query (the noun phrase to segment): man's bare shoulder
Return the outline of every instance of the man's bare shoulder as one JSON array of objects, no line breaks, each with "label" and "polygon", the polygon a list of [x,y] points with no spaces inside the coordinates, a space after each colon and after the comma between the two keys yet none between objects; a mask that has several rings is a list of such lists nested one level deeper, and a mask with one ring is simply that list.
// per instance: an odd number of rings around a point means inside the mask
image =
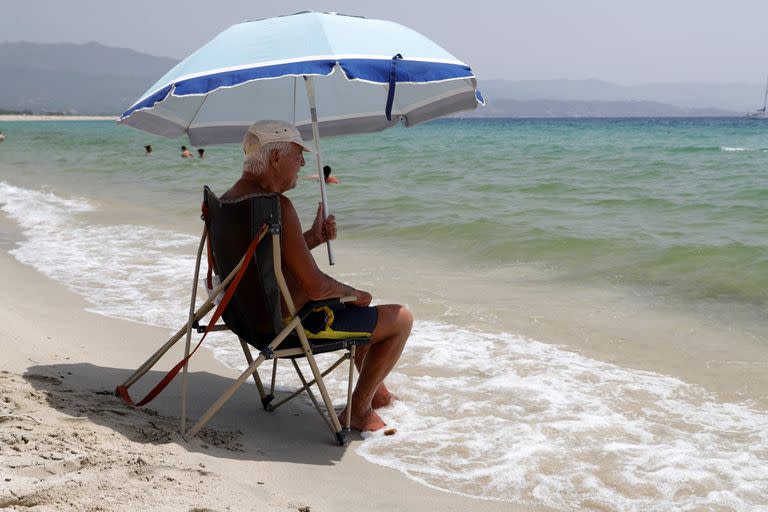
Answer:
[{"label": "man's bare shoulder", "polygon": [[241,178],[228,190],[221,195],[221,199],[229,201],[240,199],[251,194],[266,192],[253,181]]},{"label": "man's bare shoulder", "polygon": [[230,201],[237,200],[241,198],[245,195],[242,190],[242,186],[240,186],[240,181],[238,181],[230,188],[221,195],[219,199]]},{"label": "man's bare shoulder", "polygon": [[282,194],[277,193],[279,200],[281,208],[281,215],[285,224],[286,219],[289,222],[299,224],[298,214],[291,200]]}]

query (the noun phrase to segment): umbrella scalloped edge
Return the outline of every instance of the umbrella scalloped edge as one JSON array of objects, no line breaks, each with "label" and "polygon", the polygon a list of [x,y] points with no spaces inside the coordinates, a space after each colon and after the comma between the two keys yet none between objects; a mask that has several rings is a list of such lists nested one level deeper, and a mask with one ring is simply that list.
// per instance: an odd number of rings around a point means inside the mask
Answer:
[{"label": "umbrella scalloped edge", "polygon": [[[324,59],[253,67],[212,73],[181,80],[167,85],[139,101],[122,114],[119,122],[123,121],[139,110],[150,109],[167,98],[170,93],[176,96],[205,95],[222,88],[234,87],[256,80],[279,78],[286,76],[326,76],[332,74],[337,64],[348,80],[362,81],[379,84],[389,84],[393,70],[392,59],[344,59],[336,60]],[[396,83],[430,83],[471,78],[475,78],[468,65],[429,61],[409,60],[398,60],[394,70]],[[484,104],[481,95],[477,102]]]}]

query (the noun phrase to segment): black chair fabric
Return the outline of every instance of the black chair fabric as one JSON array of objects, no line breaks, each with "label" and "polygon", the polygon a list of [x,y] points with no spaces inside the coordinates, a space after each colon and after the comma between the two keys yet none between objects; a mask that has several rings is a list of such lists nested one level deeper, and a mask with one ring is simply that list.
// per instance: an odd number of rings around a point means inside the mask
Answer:
[{"label": "black chair fabric", "polygon": [[[222,316],[226,325],[236,334],[250,344],[260,350],[269,344],[282,327],[280,304],[281,296],[275,275],[272,241],[269,232],[259,245],[239,285]],[[207,207],[207,220],[208,232],[216,273],[223,278],[233,270],[247,250],[251,241],[265,223],[272,229],[280,229],[280,206],[277,194],[258,194],[230,202],[220,199],[206,186],[204,192],[204,202]]]}]

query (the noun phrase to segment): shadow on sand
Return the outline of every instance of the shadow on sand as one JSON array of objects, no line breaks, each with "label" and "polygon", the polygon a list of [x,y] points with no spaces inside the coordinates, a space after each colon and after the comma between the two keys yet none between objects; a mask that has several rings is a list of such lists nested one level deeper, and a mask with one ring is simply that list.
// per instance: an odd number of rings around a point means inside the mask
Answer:
[{"label": "shadow on sand", "polygon": [[[23,376],[36,390],[43,391],[50,406],[63,413],[76,418],[86,418],[93,423],[105,426],[135,442],[153,444],[177,443],[192,452],[202,452],[215,457],[244,460],[286,461],[302,464],[331,465],[341,459],[347,448],[338,445],[326,424],[313,408],[296,399],[274,412],[267,412],[262,408],[256,388],[251,383],[243,385],[201,432],[187,443],[179,433],[180,395],[180,377],[176,378],[150,405],[142,408],[129,407],[114,394],[115,386],[129,377],[133,370],[97,366],[85,363],[43,365],[31,366]],[[232,379],[207,372],[190,372],[189,378],[188,412],[187,429],[194,423],[226,388],[232,384]],[[130,390],[135,399],[141,397],[164,376],[163,372],[151,371]],[[358,432],[349,436],[352,441],[361,439]]]}]

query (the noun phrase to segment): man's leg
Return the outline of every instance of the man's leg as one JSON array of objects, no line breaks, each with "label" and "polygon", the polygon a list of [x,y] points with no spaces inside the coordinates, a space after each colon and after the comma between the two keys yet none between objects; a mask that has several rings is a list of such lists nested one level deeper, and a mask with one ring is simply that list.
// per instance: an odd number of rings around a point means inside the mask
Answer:
[{"label": "man's leg", "polygon": [[[374,394],[371,405],[374,410],[383,407],[390,405],[399,397],[389,391],[384,382],[382,382]],[[366,345],[357,346],[355,353],[355,365],[358,371],[359,372],[363,365],[363,363],[370,347],[370,344]]]},{"label": "man's leg", "polygon": [[[399,305],[377,306],[378,314],[378,321],[371,338],[370,344],[366,346],[363,355],[355,360],[360,374],[352,396],[351,405],[351,427],[364,431],[373,431],[384,427],[385,423],[373,410],[372,403],[378,392],[378,399],[384,399],[383,393],[390,395],[383,382],[399,358],[412,327],[413,317],[409,310]],[[346,414],[344,409],[339,417],[344,419]]]}]

